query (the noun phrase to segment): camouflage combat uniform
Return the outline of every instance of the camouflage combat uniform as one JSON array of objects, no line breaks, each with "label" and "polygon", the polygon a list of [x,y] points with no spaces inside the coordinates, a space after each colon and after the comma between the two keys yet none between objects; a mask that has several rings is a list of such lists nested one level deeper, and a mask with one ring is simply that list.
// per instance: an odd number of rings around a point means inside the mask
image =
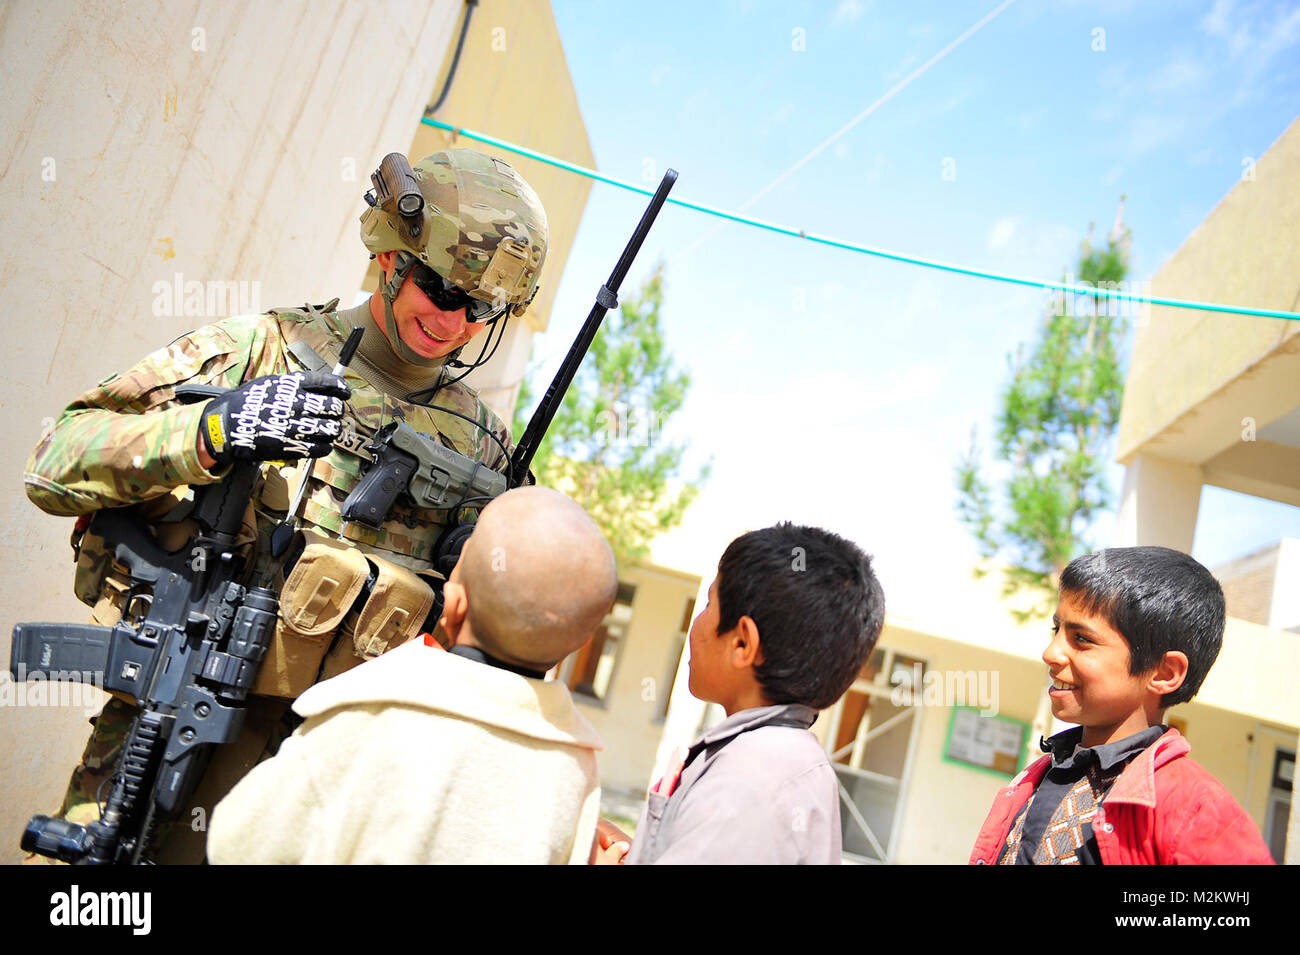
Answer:
[{"label": "camouflage combat uniform", "polygon": [[[134,505],[165,547],[174,551],[190,538],[179,488],[220,480],[201,466],[196,439],[205,404],[178,405],[173,389],[184,382],[232,387],[263,375],[333,366],[348,328],[363,324],[367,333],[346,377],[352,390],[343,432],[329,455],[316,461],[299,524],[334,538],[340,534],[361,550],[394,564],[392,579],[427,567],[450,512],[396,506],[380,529],[341,523],[340,506],[360,476],[370,435],[396,418],[471,458],[503,471],[508,460],[508,431],[468,387],[450,382],[433,400],[470,420],[393,398],[416,375],[422,388],[434,384],[440,363],[415,354],[399,334],[392,304],[417,265],[433,271],[472,300],[492,306],[478,320],[524,313],[536,292],[549,241],[545,211],[534,189],[505,162],[470,149],[452,149],[432,154],[411,167],[400,153],[387,155],[371,180],[375,187],[360,222],[361,241],[373,257],[392,253],[394,266],[380,282],[383,321],[374,322],[368,306],[338,313],[334,306],[230,318],[185,335],[125,373],[108,378],[69,406],[39,444],[26,469],[27,494],[51,515],[85,515],[106,507]],[[251,695],[240,738],[218,748],[190,804],[209,808],[286,734],[287,700]],[[102,713],[63,806],[65,817],[83,823],[97,816],[96,791],[109,774],[136,709],[115,698]],[[244,525],[252,578],[269,569],[268,538],[289,507],[297,468],[267,463]],[[95,606],[94,622],[112,624],[124,610],[124,585],[90,535],[74,534],[74,548],[80,546],[75,587],[78,597]],[[199,861],[204,840],[198,818],[181,818],[154,859],[161,861]],[[294,679],[328,676],[360,660],[336,638],[319,671],[312,657]],[[293,660],[278,632],[258,680]],[[403,364],[398,376],[383,368],[390,349]],[[386,633],[366,644],[368,654],[388,646]],[[424,621],[413,610],[406,614],[408,628]],[[412,206],[409,185],[416,185],[421,202]]]},{"label": "camouflage combat uniform", "polygon": [[[204,403],[177,405],[173,388],[185,382],[233,387],[257,377],[306,369],[304,362],[290,348],[297,341],[305,342],[327,367],[334,364],[347,325],[328,307],[230,318],[192,332],[148,356],[127,372],[105,379],[66,408],[27,462],[25,480],[29,498],[49,514],[80,515],[102,509],[162,499],[168,507],[140,505],[149,520],[174,503],[177,486],[211,483],[220,478],[201,467],[195,440]],[[466,385],[452,384],[439,390],[433,403],[468,416],[482,428],[458,417],[390,397],[350,369],[345,377],[352,390],[342,433],[331,453],[315,463],[299,523],[338,537],[341,502],[360,478],[365,444],[376,430],[397,417],[459,452],[501,471],[508,460],[509,431]],[[281,722],[289,702],[259,696],[252,698],[241,739],[218,748],[192,803],[206,812],[182,817],[157,854],[158,861],[200,861],[206,813],[257,760],[272,752],[290,728]],[[60,815],[83,824],[98,817],[97,792],[110,773],[137,708],[114,697],[97,718],[81,765],[74,771]],[[349,523],[342,536],[363,549],[415,570],[428,570],[433,548],[450,512],[407,508],[399,503],[379,530]],[[290,499],[290,468],[268,463],[253,498],[257,540],[250,568],[264,568],[270,531],[285,518]],[[97,623],[113,623],[121,608],[94,586],[105,582],[109,556],[102,552],[90,558],[83,552],[78,569],[78,597],[97,604],[93,617]],[[165,546],[180,546],[185,537],[167,539],[164,523],[154,526]],[[372,320],[358,308],[350,313],[358,324]]]}]

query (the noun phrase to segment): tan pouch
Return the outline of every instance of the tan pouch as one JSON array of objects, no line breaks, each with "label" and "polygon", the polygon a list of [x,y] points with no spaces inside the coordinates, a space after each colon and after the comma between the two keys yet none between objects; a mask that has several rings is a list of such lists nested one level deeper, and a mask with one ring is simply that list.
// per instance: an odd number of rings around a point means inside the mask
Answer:
[{"label": "tan pouch", "polygon": [[74,530],[71,542],[75,553],[74,592],[78,599],[94,608],[102,598],[106,580],[111,569],[116,569],[125,574],[124,568],[114,568],[114,559],[102,538],[86,529],[79,527]]},{"label": "tan pouch", "polygon": [[282,590],[276,632],[261,666],[253,693],[293,699],[315,683],[334,636],[363,589],[369,576],[369,567],[365,555],[351,545],[306,531],[307,543]]},{"label": "tan pouch", "polygon": [[371,659],[416,636],[432,607],[435,595],[429,585],[412,571],[373,554],[367,554],[367,558],[377,571],[376,579],[368,599],[354,623],[349,625],[355,654],[364,659]]}]

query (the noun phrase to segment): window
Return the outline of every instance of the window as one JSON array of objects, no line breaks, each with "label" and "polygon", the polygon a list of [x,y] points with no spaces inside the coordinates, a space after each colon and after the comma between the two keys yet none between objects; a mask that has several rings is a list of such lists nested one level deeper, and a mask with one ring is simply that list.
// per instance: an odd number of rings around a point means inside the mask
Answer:
[{"label": "window", "polygon": [[843,854],[851,861],[880,863],[891,861],[901,815],[903,784],[912,755],[916,707],[891,703],[891,692],[899,685],[919,686],[926,664],[922,659],[885,647],[877,647],[848,692],[830,709],[830,757],[840,785]]},{"label": "window", "polygon": [[1294,751],[1278,748],[1275,752],[1273,773],[1265,826],[1265,838],[1274,860],[1280,865],[1284,863],[1286,840],[1293,796],[1296,755]]},{"label": "window", "polygon": [[620,581],[614,606],[590,639],[561,664],[560,677],[575,695],[603,702],[607,700],[617,656],[632,616],[632,606],[636,590],[635,586]]}]

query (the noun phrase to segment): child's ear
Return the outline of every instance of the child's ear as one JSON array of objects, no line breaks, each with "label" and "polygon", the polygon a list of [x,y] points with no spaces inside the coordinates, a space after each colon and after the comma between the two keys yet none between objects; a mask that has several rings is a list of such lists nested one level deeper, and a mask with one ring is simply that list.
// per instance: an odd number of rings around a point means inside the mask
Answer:
[{"label": "child's ear", "polygon": [[756,624],[750,616],[742,616],[732,634],[732,646],[731,663],[739,670],[764,662],[759,632]]},{"label": "child's ear", "polygon": [[1181,686],[1186,677],[1188,669],[1188,659],[1185,653],[1176,650],[1166,652],[1153,670],[1148,680],[1148,687],[1162,696],[1175,691]]},{"label": "child's ear", "polygon": [[468,602],[467,593],[463,585],[456,580],[453,578],[446,581],[443,588],[444,600],[443,610],[439,622],[452,644],[456,644],[468,611]]}]

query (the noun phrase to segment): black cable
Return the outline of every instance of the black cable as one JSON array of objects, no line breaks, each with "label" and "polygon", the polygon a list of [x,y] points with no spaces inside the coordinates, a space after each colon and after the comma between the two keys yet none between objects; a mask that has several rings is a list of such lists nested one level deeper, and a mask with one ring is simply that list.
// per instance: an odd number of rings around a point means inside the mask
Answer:
[{"label": "black cable", "polygon": [[408,395],[404,400],[428,409],[438,411],[458,417],[476,426],[495,442],[505,457],[509,460],[509,453],[505,445],[497,435],[492,430],[475,419],[452,409],[432,404],[424,404],[418,401],[413,401]]},{"label": "black cable", "polygon": [[487,467],[481,461],[475,461],[473,469],[460,498],[455,504],[449,506],[449,510],[454,518],[463,506],[465,506],[469,493],[473,486],[474,481],[477,477],[480,470]]},{"label": "black cable", "polygon": [[[495,354],[496,346],[493,346],[492,353],[485,358],[484,354],[492,343],[492,335],[497,332],[498,328],[502,329],[495,345],[499,345],[504,336],[504,322],[507,316],[503,315],[497,324],[490,328],[487,336],[483,341],[479,356],[470,364],[463,363],[453,357],[440,368],[438,378],[434,386],[409,393],[404,399],[428,407],[430,402],[439,390],[446,386],[460,382],[474,369],[483,365]],[[444,380],[447,368],[453,366],[466,369],[455,378]],[[428,396],[426,400],[412,396]],[[458,354],[461,348],[452,354]]]},{"label": "black cable", "polygon": [[426,108],[425,115],[432,115],[441,107],[447,95],[456,72],[459,60],[467,33],[469,24],[473,9],[477,4],[477,0],[467,0],[465,16],[460,35],[453,57],[451,65],[441,93],[437,100],[433,105]]},{"label": "black cable", "polygon": [[[443,367],[454,366],[466,369],[456,377],[446,381],[440,379],[434,390],[460,382],[471,372],[491,360],[504,337],[504,331],[509,316],[507,312],[498,318],[485,339],[479,355],[473,362],[468,364],[455,360],[449,362]],[[492,341],[493,333],[497,335],[495,345]],[[491,351],[487,352],[490,344]]]},{"label": "black cable", "polygon": [[113,772],[102,780],[96,790],[95,799],[100,819],[104,814],[104,804],[102,796],[102,791],[105,785],[115,780],[119,771],[118,764],[115,764]]}]

